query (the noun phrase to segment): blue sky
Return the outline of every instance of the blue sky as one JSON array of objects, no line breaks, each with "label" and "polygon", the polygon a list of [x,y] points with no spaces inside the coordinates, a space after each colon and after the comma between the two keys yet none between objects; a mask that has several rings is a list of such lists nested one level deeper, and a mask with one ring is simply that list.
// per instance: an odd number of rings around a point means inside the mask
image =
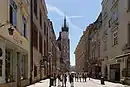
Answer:
[{"label": "blue sky", "polygon": [[99,14],[101,10],[101,1],[103,0],[46,0],[47,7],[48,11],[48,15],[49,19],[51,19],[53,22],[54,29],[57,37],[59,36],[59,31],[61,31],[61,28],[63,24],[63,18],[66,14],[67,18],[67,22],[69,26],[69,30],[70,44],[70,57],[71,65],[75,65],[75,57],[74,52],[76,47],[83,32],[87,26],[91,23],[95,21]]}]

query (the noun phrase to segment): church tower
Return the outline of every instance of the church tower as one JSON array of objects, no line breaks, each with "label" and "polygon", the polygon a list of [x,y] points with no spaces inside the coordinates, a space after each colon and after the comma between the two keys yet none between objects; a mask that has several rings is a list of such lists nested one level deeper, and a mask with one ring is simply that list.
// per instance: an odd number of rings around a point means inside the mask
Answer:
[{"label": "church tower", "polygon": [[63,26],[62,26],[59,38],[60,42],[61,54],[61,68],[63,69],[60,69],[64,72],[69,72],[70,70],[70,45],[69,32],[69,27],[67,25],[67,21],[65,16],[64,19]]}]

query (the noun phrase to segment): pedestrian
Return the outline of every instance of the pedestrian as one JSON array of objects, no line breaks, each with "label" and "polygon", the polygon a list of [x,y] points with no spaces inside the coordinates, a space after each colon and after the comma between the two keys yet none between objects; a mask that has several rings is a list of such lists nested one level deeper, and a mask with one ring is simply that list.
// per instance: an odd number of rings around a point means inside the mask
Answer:
[{"label": "pedestrian", "polygon": [[85,83],[87,79],[87,74],[85,72]]},{"label": "pedestrian", "polygon": [[64,75],[62,73],[61,77],[62,87],[64,86]]},{"label": "pedestrian", "polygon": [[84,73],[82,73],[82,79],[84,83],[84,77],[85,79],[84,74]]},{"label": "pedestrian", "polygon": [[80,72],[79,77],[81,83],[81,81],[82,76]]},{"label": "pedestrian", "polygon": [[54,74],[54,86],[56,86],[56,81],[57,77],[55,73]]},{"label": "pedestrian", "polygon": [[65,75],[64,73],[64,81],[65,87],[66,87],[67,77],[66,73]]},{"label": "pedestrian", "polygon": [[61,86],[60,81],[61,81],[60,74],[57,75],[58,81],[58,87]]},{"label": "pedestrian", "polygon": [[50,76],[49,74],[50,82],[49,87],[55,86],[54,85],[54,78],[52,73]]},{"label": "pedestrian", "polygon": [[69,82],[70,80],[71,87],[74,87],[74,79],[72,78],[74,78],[73,74],[70,74],[69,77]]},{"label": "pedestrian", "polygon": [[78,75],[77,72],[75,78],[77,79],[75,81],[79,82],[78,81]]},{"label": "pedestrian", "polygon": [[88,76],[90,81],[90,76],[91,76],[89,71]]},{"label": "pedestrian", "polygon": [[74,74],[75,78],[75,82],[76,80],[76,73]]}]

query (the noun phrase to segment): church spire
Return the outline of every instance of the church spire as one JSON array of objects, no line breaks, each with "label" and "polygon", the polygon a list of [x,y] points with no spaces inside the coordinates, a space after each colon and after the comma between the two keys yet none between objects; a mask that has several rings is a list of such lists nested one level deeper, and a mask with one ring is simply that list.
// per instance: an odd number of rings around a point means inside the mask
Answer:
[{"label": "church spire", "polygon": [[67,27],[66,19],[66,15],[64,18],[64,27]]},{"label": "church spire", "polygon": [[67,19],[65,15],[64,18],[64,23],[62,29],[62,31],[67,31],[68,33],[68,29],[69,29],[67,25]]}]

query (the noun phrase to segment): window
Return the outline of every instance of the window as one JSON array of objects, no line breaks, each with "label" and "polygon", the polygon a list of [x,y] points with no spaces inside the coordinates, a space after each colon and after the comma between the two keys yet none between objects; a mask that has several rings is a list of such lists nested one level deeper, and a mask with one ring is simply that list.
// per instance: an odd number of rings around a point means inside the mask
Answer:
[{"label": "window", "polygon": [[11,55],[11,52],[7,50],[6,50],[5,63],[5,80],[6,82],[10,82],[11,80],[11,57],[10,59]]},{"label": "window", "polygon": [[130,58],[128,56],[127,63],[127,69],[128,71],[127,70],[128,75],[126,76],[130,77]]},{"label": "window", "polygon": [[105,40],[104,43],[104,51],[107,51],[107,40]]},{"label": "window", "polygon": [[46,23],[44,21],[44,33],[46,36]]},{"label": "window", "polygon": [[27,68],[26,67],[26,55],[22,55],[21,64],[21,79],[25,79],[26,77],[26,72]]},{"label": "window", "polygon": [[16,29],[17,23],[17,7],[16,3],[12,0],[10,0],[10,22]]},{"label": "window", "polygon": [[34,12],[37,19],[37,0],[34,0]]},{"label": "window", "polygon": [[116,4],[116,5],[112,10],[112,22],[116,21],[118,18],[118,4]]},{"label": "window", "polygon": [[113,30],[113,45],[119,44],[118,43],[118,35],[117,28],[114,32]]},{"label": "window", "polygon": [[111,27],[112,22],[112,18],[110,18],[109,21],[109,27]]},{"label": "window", "polygon": [[0,76],[2,76],[2,59],[0,59]]},{"label": "window", "polygon": [[130,24],[128,24],[128,42],[130,45]]},{"label": "window", "polygon": [[38,76],[37,75],[37,67],[38,66],[34,65],[34,77]]},{"label": "window", "polygon": [[40,13],[40,24],[42,30],[42,14],[41,9],[39,15]]},{"label": "window", "polygon": [[25,17],[23,15],[22,20],[22,34],[25,38],[26,36],[26,25],[27,23]]},{"label": "window", "polygon": [[44,39],[44,55],[46,55],[46,41]]},{"label": "window", "polygon": [[38,48],[38,32],[34,23],[33,26],[32,34],[33,40],[33,45],[37,50]]},{"label": "window", "polygon": [[128,0],[128,11],[130,11],[130,0]]},{"label": "window", "polygon": [[43,53],[42,48],[43,48],[42,45],[42,36],[40,32],[39,33],[39,50],[41,54]]}]

